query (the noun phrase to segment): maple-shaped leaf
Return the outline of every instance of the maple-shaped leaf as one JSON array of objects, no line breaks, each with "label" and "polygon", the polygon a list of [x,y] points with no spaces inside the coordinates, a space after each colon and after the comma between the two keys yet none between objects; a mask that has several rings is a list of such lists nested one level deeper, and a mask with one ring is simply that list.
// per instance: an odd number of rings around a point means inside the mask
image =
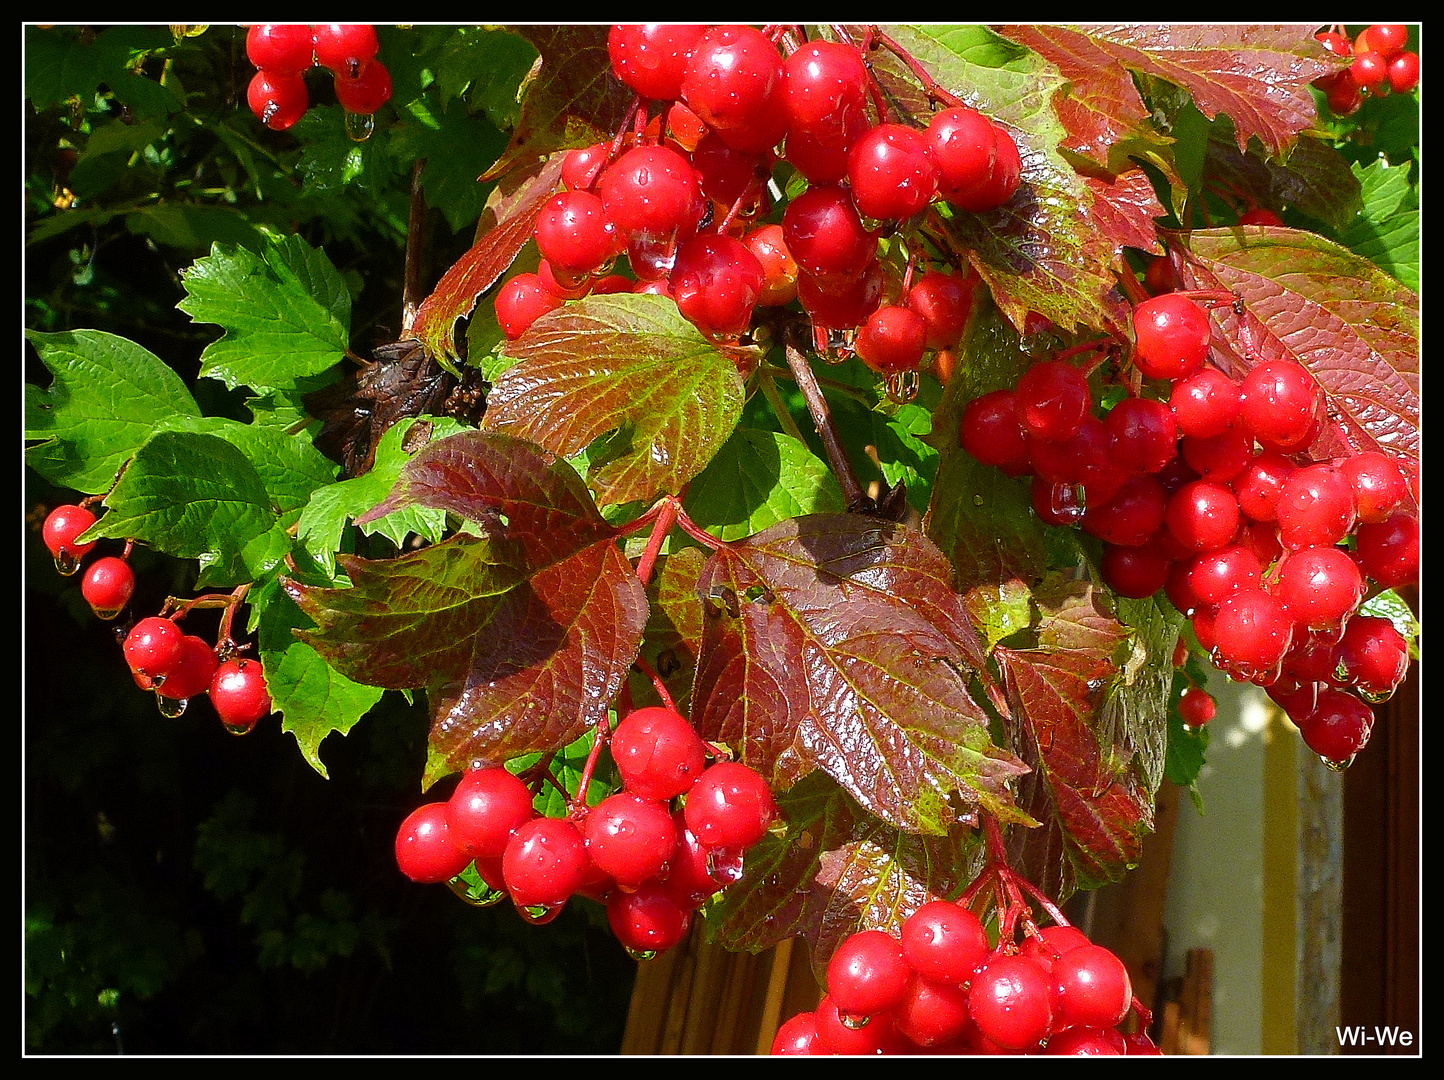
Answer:
[{"label": "maple-shaped leaf", "polygon": [[970,858],[977,845],[972,829],[957,825],[947,836],[923,836],[901,831],[866,812],[830,778],[816,772],[779,797],[779,812],[786,826],[769,834],[745,854],[742,878],[723,891],[715,906],[708,910],[707,931],[729,949],[761,951],[791,937],[802,937],[809,945],[814,970],[821,980],[829,957],[844,938],[863,929],[883,929],[894,935],[900,922],[927,901],[955,896],[974,876]]},{"label": "maple-shaped leaf", "polygon": [[756,347],[720,346],[707,341],[679,312],[670,297],[618,294],[586,297],[542,316],[505,351],[517,361],[498,375],[489,394],[485,427],[524,438],[569,458],[607,435],[609,442],[591,452],[587,480],[602,505],[617,505],[679,491],[710,462],[737,424],[746,394],[737,361],[756,352]]},{"label": "maple-shaped leaf", "polygon": [[1050,24],[1001,25],[993,29],[1004,38],[1027,47],[1050,63],[1069,84],[1065,92],[1057,93],[1053,103],[1066,134],[1060,148],[1089,159],[1108,172],[1123,172],[1124,162],[1118,160],[1117,149],[1140,137],[1162,145],[1167,137],[1152,130],[1150,114],[1129,71],[1118,63],[1104,42],[1094,41],[1087,26],[1079,28]]},{"label": "maple-shaped leaf", "polygon": [[1214,317],[1224,329],[1214,340],[1233,343],[1228,351],[1216,349],[1239,377],[1258,360],[1290,358],[1304,365],[1320,383],[1327,401],[1327,422],[1308,453],[1320,461],[1362,450],[1380,450],[1401,457],[1417,457],[1421,447],[1420,378],[1421,349],[1419,296],[1364,258],[1316,234],[1287,228],[1202,230],[1192,233],[1184,280],[1192,288],[1235,290],[1242,298],[1257,358],[1250,358],[1242,345],[1236,318],[1227,307],[1215,309]]},{"label": "maple-shaped leaf", "polygon": [[535,47],[540,57],[524,85],[521,115],[505,153],[483,176],[484,180],[503,176],[518,164],[524,167],[563,148],[586,146],[613,137],[625,119],[636,95],[612,75],[607,45],[609,26],[600,24],[518,25],[514,31]]},{"label": "maple-shaped leaf", "polygon": [[511,172],[497,184],[478,223],[474,245],[447,270],[430,294],[419,304],[411,330],[432,355],[455,358],[459,355],[455,335],[456,322],[472,314],[479,298],[503,276],[534,233],[536,221],[542,207],[560,188],[562,154]]},{"label": "maple-shaped leaf", "polygon": [[991,743],[987,715],[971,695],[988,682],[981,645],[951,584],[951,568],[943,554],[917,530],[871,517],[843,514],[794,518],[714,553],[697,582],[705,616],[692,699],[692,720],[704,737],[733,745],[741,759],[785,789],[817,768],[834,777],[867,811],[904,830],[941,834],[961,815],[980,809],[1018,821],[1006,783],[1018,773],[1019,763]]},{"label": "maple-shaped leaf", "polygon": [[446,510],[469,522],[479,535],[464,533],[389,561],[339,556],[337,562],[353,583],[349,589],[313,588],[288,580],[287,591],[317,627],[297,634],[339,671],[359,683],[393,689],[425,688],[432,719],[427,785],[448,773],[567,745],[601,721],[639,649],[648,610],[644,590],[617,543],[617,532],[600,515],[577,474],[558,457],[522,440],[493,433],[465,432],[426,445],[404,468],[390,496],[359,521],[372,520],[411,505]]},{"label": "maple-shaped leaf", "polygon": [[[1098,719],[1121,671],[1116,653],[1129,639],[1129,629],[1101,609],[1098,594],[1086,583],[1071,581],[1034,592],[1041,613],[1035,646],[1020,649],[999,645],[994,652],[1014,707],[1011,725],[1031,774],[1019,783],[1019,804],[1044,823],[1041,829],[1012,834],[1009,861],[1048,894],[1062,899],[1079,886],[1092,887],[1118,878],[1138,861],[1144,836],[1152,829],[1152,788],[1135,759],[1134,742],[1144,736],[1117,723],[1105,734]],[[1151,722],[1161,726],[1165,721],[1166,693],[1157,703]]]},{"label": "maple-shaped leaf", "polygon": [[1199,110],[1210,119],[1225,113],[1233,123],[1239,150],[1245,150],[1251,137],[1257,137],[1267,153],[1280,156],[1301,132],[1315,125],[1317,115],[1310,83],[1345,66],[1315,39],[1312,24],[1259,25],[1209,22],[1197,23],[1091,25],[1072,29],[1060,27],[1040,28],[1031,36],[1071,79],[1079,75],[1079,69],[1104,64],[1119,72],[1135,72],[1177,85],[1190,93]]}]

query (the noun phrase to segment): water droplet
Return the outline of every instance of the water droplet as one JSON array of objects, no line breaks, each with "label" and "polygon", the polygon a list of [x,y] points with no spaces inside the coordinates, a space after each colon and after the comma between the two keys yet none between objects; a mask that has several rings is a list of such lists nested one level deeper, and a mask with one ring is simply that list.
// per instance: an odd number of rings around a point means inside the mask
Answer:
[{"label": "water droplet", "polygon": [[646,281],[655,281],[669,276],[675,263],[677,246],[675,232],[661,237],[644,234],[632,237],[628,247],[629,262],[637,277]]},{"label": "water droplet", "polygon": [[347,136],[353,141],[358,143],[365,142],[374,132],[375,124],[374,115],[346,112],[344,123]]},{"label": "water droplet", "polygon": [[631,958],[639,962],[644,962],[654,959],[658,954],[658,950],[646,949],[637,949],[632,947],[628,947],[624,950]]},{"label": "water droplet", "polygon": [[1056,520],[1064,524],[1074,524],[1081,520],[1086,510],[1080,486],[1064,482],[1052,485],[1049,494],[1049,507]]},{"label": "water droplet", "polygon": [[63,550],[60,554],[55,557],[54,562],[57,572],[63,576],[72,576],[78,571],[81,562],[80,557],[67,550]]},{"label": "water droplet", "polygon": [[914,369],[908,369],[891,373],[885,378],[885,391],[889,400],[897,404],[906,404],[911,402],[916,398],[920,384],[920,376],[918,371]]},{"label": "water droplet", "polygon": [[566,903],[551,905],[540,904],[536,905],[516,905],[516,910],[523,920],[534,925],[543,925],[553,920],[559,915]]},{"label": "water droplet", "polygon": [[1359,698],[1369,704],[1374,705],[1381,704],[1388,701],[1394,694],[1394,689],[1380,690],[1369,689],[1357,685],[1352,688]]},{"label": "water droplet", "polygon": [[870,1016],[850,1014],[846,1014],[838,1012],[838,1020],[842,1025],[850,1030],[861,1030],[865,1028],[871,1020]]},{"label": "water droplet", "polygon": [[492,888],[482,881],[474,886],[469,885],[463,875],[459,875],[445,882],[453,893],[469,905],[479,907],[490,907],[505,899],[508,895],[504,891]]},{"label": "water droplet", "polygon": [[224,729],[230,734],[236,736],[243,736],[248,734],[253,731],[255,725],[249,724],[231,724],[223,723]]},{"label": "water droplet", "polygon": [[740,850],[731,848],[715,848],[708,851],[706,863],[709,876],[722,885],[732,884],[740,880],[743,874],[743,855]]},{"label": "water droplet", "polygon": [[981,494],[975,494],[972,499],[974,506],[980,507],[984,505],[984,500]]},{"label": "water droplet", "polygon": [[188,704],[188,698],[171,698],[157,693],[157,707],[161,715],[169,719],[179,718],[186,711]]},{"label": "water droplet", "polygon": [[1320,756],[1320,760],[1325,767],[1335,772],[1341,773],[1349,767],[1356,755],[1350,755],[1347,759],[1335,760]]},{"label": "water droplet", "polygon": [[96,616],[103,621],[108,621],[116,619],[124,608],[123,607],[111,609],[92,608]]}]

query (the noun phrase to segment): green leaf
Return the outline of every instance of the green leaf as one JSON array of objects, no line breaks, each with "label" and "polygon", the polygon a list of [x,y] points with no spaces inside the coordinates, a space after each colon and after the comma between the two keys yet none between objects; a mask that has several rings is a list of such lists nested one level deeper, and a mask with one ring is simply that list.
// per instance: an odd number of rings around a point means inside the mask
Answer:
[{"label": "green leaf", "polygon": [[756,533],[786,519],[812,513],[839,512],[844,509],[841,492],[829,468],[803,443],[783,433],[737,428],[715,457],[690,485],[683,505],[690,519],[726,542]]},{"label": "green leaf", "polygon": [[1419,287],[1421,262],[1420,239],[1420,216],[1416,192],[1411,184],[1408,165],[1391,167],[1387,161],[1381,158],[1362,168],[1356,163],[1352,167],[1363,189],[1363,207],[1361,212],[1339,236],[1339,241],[1357,254],[1370,260],[1406,286],[1417,291]]},{"label": "green leaf", "polygon": [[315,627],[285,594],[276,589],[264,605],[254,593],[248,596],[249,603],[261,607],[258,635],[259,652],[274,709],[282,714],[282,730],[294,735],[303,757],[323,777],[329,775],[318,754],[322,742],[333,730],[345,735],[382,696],[382,689],[354,682],[330,666],[312,647],[299,639],[294,632]]},{"label": "green leaf", "polygon": [[200,410],[179,376],[156,356],[128,339],[91,329],[49,334],[27,331],[42,361],[55,378],[45,390],[28,383],[25,388],[25,439],[43,441],[26,449],[26,461],[51,482],[91,494],[107,490],[123,463],[148,439],[159,424],[180,418],[200,416]]},{"label": "green leaf", "polygon": [[91,535],[133,539],[179,558],[197,558],[200,562],[199,585],[232,585],[254,581],[277,565],[291,547],[289,538],[264,483],[245,455],[224,438],[203,433],[163,432],[156,435],[137,452],[118,483],[105,499],[106,513],[90,530]]},{"label": "green leaf", "polygon": [[[453,420],[437,418],[392,425],[378,443],[373,467],[361,476],[316,490],[299,518],[298,540],[330,576],[335,575],[335,554],[339,550],[347,522],[361,516],[382,502],[391,490],[403,467],[415,451],[406,451],[401,446],[417,422],[432,424],[432,438],[441,438],[462,430],[464,426]],[[433,543],[443,539],[446,511],[421,507],[405,507],[367,524],[363,531],[385,535],[399,546],[407,534],[414,533]]]},{"label": "green leaf", "polygon": [[606,436],[608,442],[603,453],[591,452],[588,479],[602,505],[644,500],[665,492],[678,492],[709,463],[731,433],[741,414],[745,388],[732,355],[746,349],[713,345],[685,320],[668,297],[621,294],[588,297],[540,317],[526,334],[506,348],[519,361],[499,374],[489,396],[484,426],[532,441],[567,458]]},{"label": "green leaf", "polygon": [[301,377],[324,372],[346,354],[351,299],[343,280],[322,251],[312,249],[295,235],[272,242],[260,257],[244,248],[213,247],[211,256],[196,261],[182,276],[188,296],[176,306],[198,321],[220,324],[225,334],[203,350],[201,374],[221,379],[229,388],[245,385],[261,390],[291,386]]}]

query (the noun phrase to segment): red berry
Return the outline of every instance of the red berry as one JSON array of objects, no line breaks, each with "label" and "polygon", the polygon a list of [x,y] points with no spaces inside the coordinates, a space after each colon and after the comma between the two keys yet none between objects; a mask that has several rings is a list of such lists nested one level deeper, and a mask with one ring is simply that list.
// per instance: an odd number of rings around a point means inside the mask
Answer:
[{"label": "red berry", "polygon": [[765,780],[754,770],[738,762],[718,762],[705,770],[686,795],[685,816],[687,826],[703,845],[718,847],[750,847],[762,838],[777,812],[771,792]]},{"label": "red berry", "polygon": [[800,270],[816,278],[839,277],[852,282],[875,259],[877,238],[865,228],[847,190],[841,186],[811,186],[791,200],[783,213],[782,224],[785,243]]},{"label": "red berry", "polygon": [[601,269],[620,253],[623,243],[616,227],[607,213],[601,198],[585,190],[569,190],[554,195],[542,208],[537,219],[534,232],[536,243],[542,257],[550,266],[576,274],[585,274]]},{"label": "red berry", "polygon": [[1070,438],[1078,432],[1092,405],[1091,393],[1085,376],[1080,370],[1064,361],[1048,360],[1033,364],[1018,380],[1015,390],[1015,406],[1019,421],[1026,433],[1049,442],[1061,442]]},{"label": "red berry", "polygon": [[714,340],[737,337],[748,329],[756,305],[764,287],[764,271],[761,263],[743,242],[731,236],[709,233],[689,239],[679,247],[670,277],[671,292],[680,312],[707,337]]},{"label": "red berry", "polygon": [[968,201],[973,192],[986,187],[991,180],[998,154],[997,129],[989,119],[976,110],[965,106],[935,112],[929,121],[926,137],[931,154],[939,169],[939,189],[942,199],[955,203]]},{"label": "red berry", "polygon": [[467,771],[447,801],[448,826],[453,842],[470,856],[480,859],[500,859],[512,834],[523,824],[535,817],[531,792],[521,780],[504,768],[491,767]]},{"label": "red berry", "polygon": [[1276,508],[1280,541],[1286,549],[1294,550],[1305,547],[1340,543],[1353,531],[1357,521],[1353,488],[1346,474],[1331,464],[1319,463],[1301,468],[1291,473],[1281,486]]},{"label": "red berry", "polygon": [[1307,369],[1291,359],[1262,362],[1248,372],[1240,385],[1239,424],[1252,432],[1265,448],[1286,451],[1301,449],[1314,436],[1321,405],[1321,397],[1317,383]]},{"label": "red berry", "polygon": [[180,659],[161,684],[153,688],[161,697],[174,700],[186,700],[208,691],[219,663],[215,649],[198,635],[183,635]]},{"label": "red berry", "polygon": [[1251,678],[1276,668],[1291,647],[1294,621],[1281,602],[1260,588],[1245,588],[1236,591],[1220,604],[1213,621],[1214,650],[1219,665],[1241,678]]},{"label": "red berry", "polygon": [[56,507],[49,512],[42,526],[42,539],[58,564],[62,564],[69,569],[62,572],[73,573],[81,559],[94,548],[96,541],[78,545],[74,541],[78,536],[95,523],[95,516],[81,506],[68,504]]},{"label": "red berry", "polygon": [[1135,338],[1134,362],[1146,377],[1175,380],[1183,378],[1198,370],[1207,358],[1211,334],[1211,324],[1205,312],[1192,300],[1174,293],[1168,293],[1144,301],[1135,308],[1133,315]]},{"label": "red berry", "polygon": [[252,77],[247,90],[247,102],[254,115],[271,130],[281,131],[290,128],[304,115],[309,106],[309,95],[303,77],[297,73],[260,70]]},{"label": "red berry", "polygon": [[86,571],[81,582],[82,594],[97,616],[106,620],[115,619],[130,600],[135,588],[135,574],[126,560],[108,555],[93,562]]},{"label": "red berry", "polygon": [[677,904],[662,885],[654,881],[642,882],[634,891],[619,889],[611,893],[606,902],[608,923],[614,935],[624,948],[635,954],[648,955],[667,950],[680,942],[690,927],[691,912]]},{"label": "red berry", "polygon": [[877,309],[865,320],[858,332],[854,347],[858,357],[873,371],[884,375],[905,370],[917,369],[926,346],[927,326],[922,316],[905,307],[886,305]]},{"label": "red berry", "polygon": [[1346,618],[1354,612],[1364,597],[1365,583],[1355,560],[1342,548],[1320,545],[1291,551],[1279,562],[1273,589],[1298,625],[1317,631],[1340,629]]},{"label": "red berry", "polygon": [[981,1034],[999,1047],[1009,1050],[1025,1050],[1035,1046],[1048,1035],[1053,1023],[1053,982],[1046,970],[1036,961],[1026,956],[1001,954],[994,957],[974,976],[969,989],[969,1011]]},{"label": "red berry", "polygon": [[1181,719],[1186,726],[1194,728],[1202,727],[1212,719],[1216,713],[1216,701],[1211,695],[1197,687],[1189,687],[1184,690],[1178,706]]},{"label": "red berry", "polygon": [[539,317],[562,306],[564,301],[549,289],[538,274],[532,273],[521,273],[515,275],[502,285],[496,296],[494,303],[497,320],[508,340],[515,340],[523,335]]},{"label": "red berry", "polygon": [[826,973],[826,988],[841,1015],[853,1017],[868,1017],[892,1009],[901,999],[913,972],[904,958],[902,944],[883,930],[872,929],[857,932],[844,939],[830,959]]},{"label": "red berry", "polygon": [[1420,58],[1416,52],[1404,51],[1393,57],[1388,63],[1388,82],[1393,92],[1402,94],[1412,92],[1419,83],[1421,68]]},{"label": "red berry", "polygon": [[992,391],[970,401],[963,410],[959,430],[959,445],[979,462],[1000,468],[1010,476],[1019,476],[1029,472],[1031,468],[1025,436],[1017,416],[1014,391],[1006,389]]},{"label": "red berry", "polygon": [[256,68],[278,73],[302,73],[314,64],[312,26],[295,24],[252,24],[247,31],[246,46],[247,57]]},{"label": "red berry", "polygon": [[148,617],[137,622],[128,633],[122,647],[125,659],[132,672],[145,676],[153,680],[166,677],[181,658],[183,633],[172,619],[159,617]]},{"label": "red berry", "polygon": [[446,881],[462,872],[471,861],[471,857],[453,844],[449,836],[445,802],[438,801],[424,804],[413,811],[401,822],[395,841],[395,856],[398,867],[409,879],[420,883],[437,883]]},{"label": "red berry", "polygon": [[318,24],[313,29],[313,41],[316,63],[337,75],[353,79],[357,78],[378,53],[379,44],[374,26],[367,24]]},{"label": "red berry", "polygon": [[695,42],[682,79],[681,98],[697,115],[731,145],[754,142],[759,131],[776,132],[776,138],[759,150],[780,140],[786,125],[787,112],[777,104],[783,75],[783,59],[777,48],[757,29],[747,25],[722,25],[710,28]]},{"label": "red berry", "polygon": [[234,731],[249,731],[261,719],[272,712],[272,702],[261,663],[253,659],[241,658],[228,660],[219,664],[212,677],[209,689],[210,700],[225,728]]},{"label": "red berry", "polygon": [[676,824],[663,802],[643,798],[628,792],[620,792],[604,799],[588,811],[583,830],[588,853],[592,861],[624,888],[634,888],[647,879],[659,876],[665,868],[677,842]]},{"label": "red berry", "polygon": [[1332,655],[1336,657],[1336,676],[1345,681],[1367,700],[1377,702],[1390,696],[1406,676],[1410,661],[1407,642],[1388,619],[1372,616],[1356,615],[1346,623],[1343,635]]},{"label": "red berry", "polygon": [[613,72],[620,80],[644,98],[659,101],[670,101],[681,96],[683,79],[691,50],[707,29],[704,25],[662,24],[628,24],[611,26],[608,36],[608,52]]},{"label": "red berry", "polygon": [[758,260],[763,270],[763,289],[757,300],[758,306],[783,306],[796,299],[799,268],[787,248],[781,224],[770,223],[753,230],[742,237],[743,242]]},{"label": "red berry", "polygon": [[1122,1021],[1131,1006],[1132,990],[1130,978],[1123,962],[1107,948],[1090,944],[1065,952],[1052,964],[1052,976],[1058,987],[1059,1027],[1074,1026],[1111,1028]]},{"label": "red berry", "polygon": [[990,947],[986,931],[975,914],[959,904],[943,899],[923,904],[901,924],[900,933],[903,954],[909,966],[924,978],[944,983],[958,984],[967,981],[975,970],[987,957]]},{"label": "red berry", "polygon": [[1315,706],[1295,720],[1306,745],[1327,762],[1344,765],[1368,743],[1374,720],[1372,709],[1358,698],[1348,692],[1330,687],[1318,690]]},{"label": "red berry", "polygon": [[612,735],[609,747],[626,790],[643,798],[663,800],[686,792],[704,772],[706,747],[689,722],[673,709],[657,706],[636,709],[621,720]]},{"label": "red berry", "polygon": [[923,317],[926,327],[926,348],[933,350],[950,349],[961,341],[981,280],[974,270],[965,276],[937,271],[929,271],[910,288],[905,300],[906,306]]},{"label": "red berry", "polygon": [[334,80],[334,87],[338,101],[346,112],[362,116],[369,116],[375,113],[390,99],[392,91],[392,80],[388,69],[381,62],[371,62],[356,77],[337,74]]},{"label": "red berry", "polygon": [[503,877],[512,900],[519,907],[556,907],[566,902],[583,884],[588,874],[590,861],[582,833],[570,819],[538,817],[525,822],[514,831],[502,855]]},{"label": "red berry", "polygon": [[848,156],[848,178],[855,204],[863,217],[881,220],[900,220],[908,218],[924,209],[937,194],[939,171],[930,154],[926,140],[916,129],[901,124],[883,123],[872,128],[856,141]]},{"label": "red berry", "polygon": [[1397,512],[1383,522],[1360,524],[1355,532],[1356,554],[1362,571],[1384,588],[1395,588],[1417,582],[1420,568],[1420,531],[1418,518],[1407,512]]},{"label": "red berry", "polygon": [[649,280],[667,276],[675,257],[676,245],[694,235],[707,206],[695,169],[684,155],[664,145],[633,147],[604,169],[595,186],[608,215],[627,245],[634,273]]},{"label": "red berry", "polygon": [[770,1050],[770,1055],[787,1056],[809,1056],[822,1053],[817,1047],[818,1041],[815,1012],[807,1011],[795,1015],[779,1026]]}]

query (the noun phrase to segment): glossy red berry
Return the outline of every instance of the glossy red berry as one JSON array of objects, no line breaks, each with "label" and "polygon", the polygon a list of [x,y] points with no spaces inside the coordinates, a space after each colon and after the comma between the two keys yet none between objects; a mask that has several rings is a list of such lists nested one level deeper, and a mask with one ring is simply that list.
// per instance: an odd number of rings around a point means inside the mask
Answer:
[{"label": "glossy red berry", "polygon": [[922,316],[909,308],[893,305],[881,306],[867,318],[859,329],[854,346],[857,355],[870,370],[884,375],[906,370],[913,370],[918,367],[926,346],[927,325]]},{"label": "glossy red berry", "polygon": [[1060,1015],[1055,1022],[1058,1027],[1074,1026],[1112,1028],[1123,1020],[1131,1007],[1132,997],[1131,982],[1125,965],[1113,952],[1101,946],[1089,944],[1064,953],[1052,964],[1052,977],[1058,988],[1057,1002]]},{"label": "glossy red berry", "polygon": [[761,262],[742,241],[727,235],[709,233],[694,237],[679,246],[670,278],[671,292],[680,312],[708,338],[714,340],[733,338],[746,332],[764,287],[765,277]]},{"label": "glossy red berry", "polygon": [[844,939],[830,959],[826,973],[826,988],[840,1014],[853,1017],[869,1017],[889,1010],[900,1001],[913,972],[904,957],[902,945],[898,940],[882,930],[871,929],[857,932]]},{"label": "glossy red berry", "polygon": [[319,24],[313,27],[313,43],[316,63],[339,76],[356,79],[377,55],[379,44],[375,27],[368,24]]},{"label": "glossy red berry", "polygon": [[986,931],[977,916],[967,908],[950,901],[939,900],[925,903],[904,920],[900,928],[900,938],[904,956],[910,967],[925,978],[939,982],[959,984],[965,982],[987,957],[990,948]]},{"label": "glossy red berry", "polygon": [[454,845],[449,836],[445,801],[426,803],[412,811],[401,823],[395,840],[394,853],[399,870],[413,881],[421,883],[437,883],[446,881],[460,873],[472,861],[471,857]]},{"label": "glossy red berry", "polygon": [[754,770],[738,762],[718,762],[706,769],[687,794],[685,817],[687,826],[703,845],[718,847],[749,847],[758,842],[777,815],[776,805],[766,781]]},{"label": "glossy red berry", "polygon": [[709,28],[694,44],[683,75],[681,98],[708,126],[719,133],[730,146],[760,151],[780,141],[786,129],[787,113],[780,105],[780,91],[783,75],[783,60],[778,48],[754,27],[747,25],[720,25]]},{"label": "glossy red berry", "polygon": [[706,746],[690,723],[675,710],[659,706],[652,706],[634,710],[622,719],[613,733],[609,747],[626,790],[645,799],[664,800],[686,792],[703,773],[706,766]]},{"label": "glossy red berry", "polygon": [[178,701],[185,700],[207,692],[219,663],[214,647],[197,635],[183,635],[180,659],[161,684],[155,688],[160,697]]},{"label": "glossy red berry", "polygon": [[1167,293],[1142,302],[1135,308],[1133,318],[1135,337],[1134,362],[1146,377],[1174,380],[1186,377],[1199,369],[1207,358],[1211,334],[1211,323],[1202,308],[1192,300],[1175,293]]},{"label": "glossy red berry", "polygon": [[309,107],[309,96],[304,79],[300,74],[291,72],[274,72],[262,69],[256,72],[248,85],[247,102],[254,115],[268,128],[278,131],[287,130],[300,120]]},{"label": "glossy red berry", "polygon": [[662,874],[677,842],[676,823],[663,802],[642,798],[625,790],[606,798],[589,810],[583,828],[588,854],[594,863],[624,888],[634,888],[644,881]]},{"label": "glossy red berry", "polygon": [[362,116],[369,116],[375,113],[390,99],[392,92],[392,79],[388,68],[377,60],[365,65],[358,76],[353,77],[337,74],[334,80],[334,87],[338,102],[346,112]]},{"label": "glossy red berry", "polygon": [[619,889],[612,892],[606,902],[608,923],[614,935],[622,946],[635,955],[647,956],[670,949],[681,941],[690,927],[691,910],[678,905],[662,885],[654,881],[646,881],[633,890]]},{"label": "glossy red berry", "polygon": [[122,647],[124,657],[132,672],[154,680],[166,677],[181,659],[183,633],[172,619],[159,617],[149,617],[140,620],[129,630]]},{"label": "glossy red berry", "polygon": [[534,273],[519,273],[508,279],[501,287],[494,300],[494,308],[499,325],[508,340],[517,340],[543,315],[562,306],[564,300],[549,289],[540,276]]},{"label": "glossy red berry", "polygon": [[502,868],[507,890],[515,904],[522,907],[556,907],[566,902],[581,887],[587,876],[590,862],[581,830],[570,819],[539,817],[526,822],[515,830],[506,846],[502,859]]},{"label": "glossy red berry", "polygon": [[902,124],[884,123],[873,127],[857,140],[849,154],[847,175],[855,204],[863,217],[879,220],[900,220],[908,218],[924,209],[937,196],[939,172],[923,135],[917,130]]},{"label": "glossy red berry", "polygon": [[253,24],[248,28],[246,42],[247,57],[256,68],[279,73],[302,73],[314,64],[312,26],[295,24]]},{"label": "glossy red berry", "polygon": [[261,663],[255,659],[236,658],[219,663],[212,677],[209,689],[210,700],[224,727],[234,732],[250,731],[259,720],[272,712],[272,702]]},{"label": "glossy red berry", "polygon": [[972,980],[969,991],[969,1011],[980,1033],[997,1046],[1007,1050],[1026,1050],[1036,1046],[1048,1035],[1053,1023],[1053,982],[1047,971],[1034,959],[1020,954],[999,954],[988,961]]},{"label": "glossy red berry", "polygon": [[95,516],[81,506],[68,504],[55,507],[49,512],[42,526],[42,540],[56,561],[58,568],[67,575],[75,572],[81,559],[95,547],[95,541],[77,545],[74,540],[95,522]]},{"label": "glossy red berry", "polygon": [[531,792],[518,777],[501,767],[474,769],[465,773],[447,802],[448,825],[454,843],[472,857],[483,859],[499,859],[503,854],[511,835],[523,824],[535,817]]},{"label": "glossy red berry", "polygon": [[108,556],[95,560],[85,571],[81,584],[81,591],[88,604],[99,618],[109,620],[116,618],[129,601],[135,589],[135,573],[123,558]]},{"label": "glossy red berry", "polygon": [[706,29],[705,25],[665,24],[627,24],[611,26],[608,35],[608,53],[613,72],[622,82],[645,98],[658,101],[670,101],[681,97],[683,78],[691,51]]}]

